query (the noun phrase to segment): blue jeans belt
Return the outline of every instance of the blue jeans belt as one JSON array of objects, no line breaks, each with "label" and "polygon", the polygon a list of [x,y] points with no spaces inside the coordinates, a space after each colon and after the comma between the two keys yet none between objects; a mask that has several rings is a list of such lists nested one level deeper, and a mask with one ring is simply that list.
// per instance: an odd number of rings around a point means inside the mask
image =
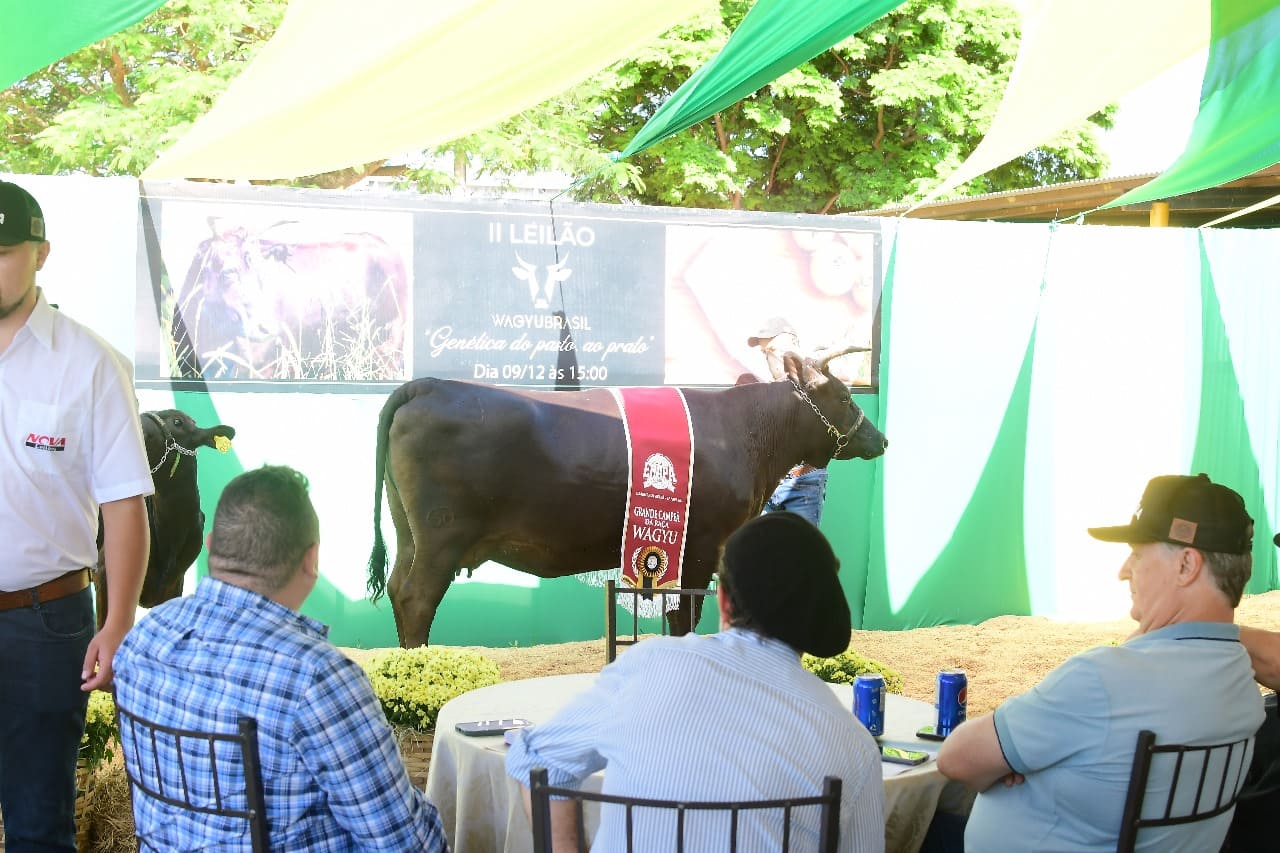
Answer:
[{"label": "blue jeans belt", "polygon": [[89,585],[89,569],[80,567],[35,587],[9,592],[0,592],[0,612],[23,607],[29,607],[41,603],[63,598],[81,591]]}]

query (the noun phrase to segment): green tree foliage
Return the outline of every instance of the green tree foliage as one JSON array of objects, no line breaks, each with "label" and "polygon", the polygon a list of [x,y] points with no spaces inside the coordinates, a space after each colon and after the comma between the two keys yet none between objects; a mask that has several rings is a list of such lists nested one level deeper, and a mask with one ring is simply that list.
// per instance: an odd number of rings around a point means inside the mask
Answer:
[{"label": "green tree foliage", "polygon": [[[1003,94],[1019,43],[1018,13],[1003,0],[912,0],[847,40],[778,79],[744,101],[624,162],[610,163],[607,152],[620,151],[671,93],[720,49],[751,6],[751,0],[722,0],[719,10],[671,30],[654,43],[556,100],[440,149],[458,163],[479,164],[481,172],[495,174],[552,170],[592,177],[573,192],[578,199],[695,207],[824,213],[848,212],[918,198],[964,160],[982,139]],[[1107,162],[1096,130],[1110,126],[1110,109],[1022,157],[970,183],[954,194],[972,194],[1101,176]],[[461,175],[427,168],[408,173],[422,188],[449,189]]]},{"label": "green tree foliage", "polygon": [[136,175],[156,158],[158,152],[182,136],[198,116],[205,113],[252,56],[276,30],[288,0],[170,0],[139,24],[75,53],[0,92],[0,127],[7,142],[0,151],[0,171],[39,173],[83,172],[95,175]]},{"label": "green tree foliage", "polygon": [[[989,125],[1008,78],[1018,43],[1017,14],[1004,0],[909,0],[903,7],[734,106],[626,161],[611,162],[608,153],[621,150],[663,101],[721,48],[751,6],[751,0],[722,0],[719,10],[688,21],[574,89],[511,119],[424,154],[423,162],[450,165],[409,169],[405,179],[424,191],[450,191],[464,179],[468,168],[499,176],[550,171],[591,176],[573,191],[579,199],[696,207],[830,213],[853,211],[918,197],[971,152]],[[136,26],[76,53],[0,93],[0,124],[7,143],[0,151],[0,171],[136,176],[205,112],[278,27],[288,0],[171,0]],[[1095,130],[1110,125],[1106,111],[1045,146],[974,181],[960,195],[1099,176],[1106,164]],[[302,185],[347,186],[378,167],[377,162],[289,182]]]}]

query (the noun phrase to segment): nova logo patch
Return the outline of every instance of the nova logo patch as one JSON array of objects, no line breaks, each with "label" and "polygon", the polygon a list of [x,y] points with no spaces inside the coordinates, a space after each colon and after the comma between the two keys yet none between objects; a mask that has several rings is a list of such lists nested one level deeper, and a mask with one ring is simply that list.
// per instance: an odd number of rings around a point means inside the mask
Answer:
[{"label": "nova logo patch", "polygon": [[30,448],[46,451],[65,451],[67,438],[64,436],[59,437],[46,435],[38,435],[34,433],[29,433],[25,441],[25,445]]}]

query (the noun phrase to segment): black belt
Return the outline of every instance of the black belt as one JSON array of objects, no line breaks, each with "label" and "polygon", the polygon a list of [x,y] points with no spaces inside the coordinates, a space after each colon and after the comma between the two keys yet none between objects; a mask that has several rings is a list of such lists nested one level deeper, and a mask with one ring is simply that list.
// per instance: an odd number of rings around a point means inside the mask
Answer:
[{"label": "black belt", "polygon": [[89,568],[80,568],[69,572],[35,587],[9,592],[0,592],[0,612],[23,607],[28,607],[66,597],[81,591],[89,585]]}]

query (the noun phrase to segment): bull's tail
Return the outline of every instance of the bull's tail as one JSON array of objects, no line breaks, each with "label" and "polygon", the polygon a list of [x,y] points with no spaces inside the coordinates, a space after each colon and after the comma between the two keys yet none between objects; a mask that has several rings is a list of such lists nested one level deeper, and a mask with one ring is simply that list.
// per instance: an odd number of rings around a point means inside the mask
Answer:
[{"label": "bull's tail", "polygon": [[386,566],[387,562],[386,547],[381,529],[381,513],[384,478],[386,471],[390,427],[396,412],[413,394],[408,390],[413,383],[407,383],[394,390],[385,403],[380,414],[377,431],[375,458],[375,494],[373,518],[374,543],[369,560],[367,587],[371,601],[376,601],[385,593],[387,580]]}]

